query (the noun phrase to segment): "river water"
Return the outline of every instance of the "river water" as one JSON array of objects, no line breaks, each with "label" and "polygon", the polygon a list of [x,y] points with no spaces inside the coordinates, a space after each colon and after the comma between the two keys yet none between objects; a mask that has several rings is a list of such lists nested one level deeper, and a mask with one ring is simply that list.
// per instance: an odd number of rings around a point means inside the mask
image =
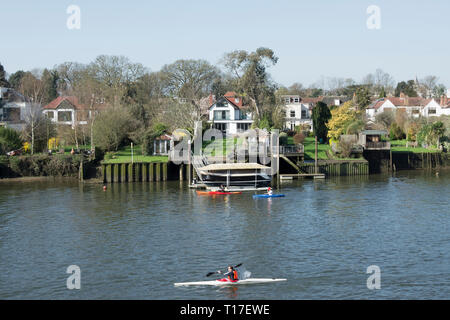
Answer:
[{"label": "river water", "polygon": [[[438,177],[432,172],[399,172],[394,176],[347,177],[317,181],[307,180],[284,183],[281,191],[287,198],[253,200],[250,194],[211,197],[199,196],[178,182],[111,185],[105,193],[101,185],[81,184],[75,181],[0,182],[0,299],[295,299],[450,299],[450,172],[442,171]],[[287,278],[288,282],[227,288],[205,287],[174,287],[173,282],[210,280],[204,274],[237,263],[244,263],[240,273],[249,272],[256,278]],[[66,269],[71,265],[78,265],[81,271],[81,290],[68,290]],[[381,289],[369,291],[367,267],[377,265],[381,272]]]}]

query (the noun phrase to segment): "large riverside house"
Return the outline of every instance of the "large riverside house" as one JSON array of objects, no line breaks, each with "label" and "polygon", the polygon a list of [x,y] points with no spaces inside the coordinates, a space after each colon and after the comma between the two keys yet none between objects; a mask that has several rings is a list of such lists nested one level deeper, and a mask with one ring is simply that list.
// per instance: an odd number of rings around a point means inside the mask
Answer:
[{"label": "large riverside house", "polygon": [[224,96],[220,98],[209,107],[209,119],[208,123],[210,123],[212,127],[221,131],[227,135],[235,134],[240,132],[244,132],[250,129],[253,122],[253,116],[248,106],[243,105],[242,97],[238,96],[235,92],[227,92]]},{"label": "large riverside house", "polygon": [[385,111],[391,111],[404,110],[409,116],[416,117],[429,117],[445,115],[450,115],[450,108],[448,96],[443,95],[439,101],[432,99],[427,99],[419,97],[409,97],[401,93],[400,97],[390,97],[379,99],[370,105],[366,110],[367,115],[370,120],[374,120],[377,114],[379,114]]},{"label": "large riverside house", "polygon": [[32,105],[31,100],[25,97],[18,92],[12,89],[8,88],[0,87],[0,125],[12,128],[21,131],[25,125],[26,115],[30,110]]},{"label": "large riverside house", "polygon": [[312,115],[312,111],[314,107],[318,102],[322,102],[329,106],[339,106],[343,103],[349,100],[349,98],[345,97],[332,96],[328,97],[307,98],[303,98],[298,95],[285,95],[281,97],[284,109],[284,129],[289,130],[295,130],[295,127],[302,126],[306,125],[310,127],[311,131],[313,130]]},{"label": "large riverside house", "polygon": [[295,130],[295,127],[305,125],[309,125],[312,129],[312,108],[314,103],[317,103],[311,99],[307,101],[303,101],[303,99],[298,95],[286,95],[281,97],[284,104],[284,117],[285,119],[284,124],[284,128],[290,130]]},{"label": "large riverside house", "polygon": [[67,125],[71,125],[73,128],[76,124],[79,125],[86,125],[91,118],[104,107],[101,102],[95,104],[91,107],[80,103],[76,97],[72,96],[62,96],[55,99],[43,108],[43,113],[53,122],[57,124]]},{"label": "large riverside house", "polygon": [[312,131],[313,130],[312,117],[312,111],[314,107],[318,102],[322,102],[330,106],[339,106],[343,103],[349,100],[347,97],[332,96],[328,97],[304,98],[298,95],[282,95],[281,98],[283,104],[284,118],[285,118],[284,125],[284,129],[291,130],[295,130],[295,127],[299,126],[308,125]]}]

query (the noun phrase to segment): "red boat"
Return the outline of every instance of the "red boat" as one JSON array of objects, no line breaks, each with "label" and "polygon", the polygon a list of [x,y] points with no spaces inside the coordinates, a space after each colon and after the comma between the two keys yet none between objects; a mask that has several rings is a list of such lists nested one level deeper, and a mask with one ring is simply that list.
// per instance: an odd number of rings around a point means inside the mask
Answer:
[{"label": "red boat", "polygon": [[242,192],[235,192],[217,191],[196,191],[198,195],[229,195],[238,194],[242,194]]}]

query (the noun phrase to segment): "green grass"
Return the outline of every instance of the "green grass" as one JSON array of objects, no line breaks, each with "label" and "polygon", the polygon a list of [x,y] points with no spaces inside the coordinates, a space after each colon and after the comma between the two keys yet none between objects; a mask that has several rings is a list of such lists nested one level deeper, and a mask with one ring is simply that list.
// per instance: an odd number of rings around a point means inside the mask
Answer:
[{"label": "green grass", "polygon": [[[303,141],[305,156],[305,160],[314,160],[315,158],[315,138],[313,137],[308,137]],[[331,146],[328,144],[322,144],[318,143],[318,160],[328,160],[329,158],[327,154],[327,150],[331,153]],[[293,137],[288,137],[288,145],[294,145]]]},{"label": "green grass", "polygon": [[[131,148],[132,147],[128,146],[116,152],[112,153],[112,159],[105,159],[102,163],[106,164],[117,163],[131,163],[132,161],[131,152]],[[146,156],[142,155],[142,151],[141,146],[137,146],[133,148],[133,162],[137,163],[142,162],[140,163],[155,162],[168,162],[168,156]]]},{"label": "green grass", "polygon": [[434,147],[430,148],[416,147],[417,148],[411,147],[406,147],[407,140],[403,139],[404,140],[394,140],[390,141],[391,145],[391,150],[394,152],[403,152],[424,153],[438,153],[441,151]]},{"label": "green grass", "polygon": [[213,141],[203,141],[202,147],[204,153],[206,148],[208,148],[208,152],[211,152],[211,156],[225,156],[230,153],[234,152],[234,148],[233,146],[239,147],[244,142],[243,138],[226,138],[224,139],[217,139]]}]

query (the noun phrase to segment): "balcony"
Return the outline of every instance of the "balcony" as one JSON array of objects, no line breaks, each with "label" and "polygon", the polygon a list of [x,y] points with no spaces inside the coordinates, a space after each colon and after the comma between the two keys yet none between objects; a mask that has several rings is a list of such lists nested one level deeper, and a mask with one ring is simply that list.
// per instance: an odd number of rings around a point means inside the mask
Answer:
[{"label": "balcony", "polygon": [[378,142],[366,142],[365,146],[364,144],[364,149],[369,150],[390,150],[391,148],[391,146],[390,142],[382,141]]},{"label": "balcony", "polygon": [[280,146],[280,154],[285,155],[293,155],[304,154],[304,145],[302,144],[297,144],[299,145],[294,145]]}]

